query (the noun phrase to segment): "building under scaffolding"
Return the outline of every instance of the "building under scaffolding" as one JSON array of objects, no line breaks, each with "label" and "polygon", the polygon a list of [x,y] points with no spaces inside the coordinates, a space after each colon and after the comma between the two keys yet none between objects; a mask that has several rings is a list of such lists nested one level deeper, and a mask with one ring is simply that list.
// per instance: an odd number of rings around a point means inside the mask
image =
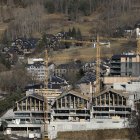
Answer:
[{"label": "building under scaffolding", "polygon": [[55,121],[67,121],[65,120],[70,121],[86,121],[90,119],[90,113],[89,102],[89,98],[79,93],[74,91],[69,91],[71,92],[68,92],[61,94],[62,95],[58,97],[55,102],[53,106],[51,116],[52,114],[52,120]]},{"label": "building under scaffolding", "polygon": [[99,119],[99,118],[104,119],[112,119],[114,117],[124,118],[128,118],[130,116],[131,112],[131,108],[132,107],[128,106],[128,95],[127,93],[123,93],[110,89],[112,90],[106,90],[102,92],[93,98],[92,115],[92,116],[95,120],[96,118]]}]

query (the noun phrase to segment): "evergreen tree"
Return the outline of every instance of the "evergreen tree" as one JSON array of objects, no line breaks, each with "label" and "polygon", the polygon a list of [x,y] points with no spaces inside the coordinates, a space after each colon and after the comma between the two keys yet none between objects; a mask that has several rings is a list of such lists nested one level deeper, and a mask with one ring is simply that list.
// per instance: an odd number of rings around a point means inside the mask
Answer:
[{"label": "evergreen tree", "polygon": [[83,12],[84,15],[86,16],[90,15],[90,7],[91,7],[89,2],[86,0],[81,0],[79,7],[79,9],[82,13]]},{"label": "evergreen tree", "polygon": [[82,40],[82,35],[80,29],[78,27],[76,34],[76,39],[81,40]]},{"label": "evergreen tree", "polygon": [[76,38],[76,30],[74,26],[72,29],[72,37],[75,38]]},{"label": "evergreen tree", "polygon": [[47,0],[45,6],[46,10],[47,8],[48,13],[54,13],[55,12],[55,8],[54,3],[52,0]]},{"label": "evergreen tree", "polygon": [[72,35],[72,33],[71,28],[69,28],[68,35],[70,38]]}]

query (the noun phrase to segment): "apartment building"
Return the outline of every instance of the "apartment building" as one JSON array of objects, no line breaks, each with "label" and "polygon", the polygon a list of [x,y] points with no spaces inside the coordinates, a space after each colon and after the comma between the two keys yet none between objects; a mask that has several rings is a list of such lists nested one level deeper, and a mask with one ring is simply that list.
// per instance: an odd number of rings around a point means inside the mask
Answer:
[{"label": "apartment building", "polygon": [[137,55],[133,53],[126,53],[128,54],[116,55],[112,56],[111,60],[110,71],[110,76],[134,76],[132,77],[136,76],[140,76],[140,55]]},{"label": "apartment building", "polygon": [[68,75],[72,75],[70,76],[77,74],[79,71],[81,67],[81,63],[79,63],[73,62],[75,63],[62,64],[58,65],[55,69],[55,75],[58,76],[63,77],[67,77]]},{"label": "apartment building", "polygon": [[[28,72],[31,74],[33,80],[36,80],[42,82],[45,80],[46,69],[47,71],[46,66],[44,60],[41,58],[29,58],[28,61],[28,63],[26,67]],[[54,71],[55,65],[51,63],[49,63],[48,68],[48,73],[49,77],[51,75],[53,75]]]},{"label": "apartment building", "polygon": [[45,79],[46,67],[43,63],[38,62],[33,64],[28,64],[27,66],[27,70],[31,75],[33,80],[42,81],[46,80]]}]

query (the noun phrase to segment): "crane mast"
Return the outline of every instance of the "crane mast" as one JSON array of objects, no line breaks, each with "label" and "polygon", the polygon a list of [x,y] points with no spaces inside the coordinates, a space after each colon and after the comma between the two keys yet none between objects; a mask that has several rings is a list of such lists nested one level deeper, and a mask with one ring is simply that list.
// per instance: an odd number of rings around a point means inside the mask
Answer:
[{"label": "crane mast", "polygon": [[45,79],[44,83],[45,85],[45,89],[48,89],[48,52],[46,48],[45,53],[45,66],[46,66]]},{"label": "crane mast", "polygon": [[[48,123],[47,125],[48,119],[48,106],[47,93],[44,95],[44,139],[42,140],[49,140],[48,137]],[[45,77],[44,86],[45,84],[45,89],[48,89],[48,52],[46,48],[45,53],[45,62],[46,68]]]},{"label": "crane mast", "polygon": [[136,53],[139,54],[140,54],[140,39],[138,37],[137,42],[137,48]]},{"label": "crane mast", "polygon": [[100,62],[101,64],[100,60],[101,62],[100,57],[100,46],[99,41],[99,37],[97,34],[97,38],[96,51],[96,93],[97,95],[100,91]]}]

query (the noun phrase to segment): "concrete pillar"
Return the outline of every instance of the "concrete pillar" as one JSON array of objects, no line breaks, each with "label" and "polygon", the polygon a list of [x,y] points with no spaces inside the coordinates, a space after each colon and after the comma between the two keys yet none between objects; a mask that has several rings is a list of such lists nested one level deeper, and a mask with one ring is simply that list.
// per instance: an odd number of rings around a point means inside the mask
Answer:
[{"label": "concrete pillar", "polygon": [[101,105],[101,94],[99,98],[100,102],[100,107]]},{"label": "concrete pillar", "polygon": [[124,104],[126,107],[126,98],[124,98],[125,104]]},{"label": "concrete pillar", "polygon": [[75,101],[75,95],[74,98],[74,108],[76,108]]},{"label": "concrete pillar", "polygon": [[19,110],[19,106],[18,102],[16,102],[17,110]]},{"label": "concrete pillar", "polygon": [[34,103],[32,103],[31,108],[32,109],[35,111],[35,99],[34,97],[32,102]]},{"label": "concrete pillar", "polygon": [[79,96],[77,100],[78,100],[78,108],[79,106]]},{"label": "concrete pillar", "polygon": [[71,96],[69,96],[70,100],[69,101],[70,109],[71,107]]},{"label": "concrete pillar", "polygon": [[26,112],[27,110],[27,104],[28,106],[27,102],[27,98],[26,101]]},{"label": "concrete pillar", "polygon": [[82,100],[83,104],[83,107],[85,107],[85,103],[83,98]]},{"label": "concrete pillar", "polygon": [[36,109],[36,99],[34,99],[34,112]]},{"label": "concrete pillar", "polygon": [[29,133],[28,127],[27,128],[27,137]]},{"label": "concrete pillar", "polygon": [[66,100],[67,100],[65,95],[65,109],[67,107]]},{"label": "concrete pillar", "polygon": [[119,106],[119,95],[117,95],[117,106]]},{"label": "concrete pillar", "polygon": [[97,97],[95,98],[96,102],[96,106],[97,104]]},{"label": "concrete pillar", "polygon": [[21,101],[22,111],[23,109],[23,101]]},{"label": "concrete pillar", "polygon": [[93,90],[92,92],[93,89],[91,81],[90,83],[90,94],[91,96],[89,97],[93,97],[92,96]]},{"label": "concrete pillar", "polygon": [[40,110],[40,99],[39,101],[39,112]]},{"label": "concrete pillar", "polygon": [[57,99],[56,101],[56,108],[58,109],[59,108],[58,101]]},{"label": "concrete pillar", "polygon": [[30,111],[32,106],[31,100],[31,96],[30,98]]},{"label": "concrete pillar", "polygon": [[60,101],[61,101],[61,109],[62,107],[62,97]]},{"label": "concrete pillar", "polygon": [[109,94],[109,107],[110,105],[110,92]]},{"label": "concrete pillar", "polygon": [[104,94],[105,98],[104,99],[104,103],[106,107],[106,94]]},{"label": "concrete pillar", "polygon": [[115,103],[114,102],[114,93],[113,96],[113,107]]},{"label": "concrete pillar", "polygon": [[86,107],[87,109],[88,107],[88,102],[87,100]]}]

